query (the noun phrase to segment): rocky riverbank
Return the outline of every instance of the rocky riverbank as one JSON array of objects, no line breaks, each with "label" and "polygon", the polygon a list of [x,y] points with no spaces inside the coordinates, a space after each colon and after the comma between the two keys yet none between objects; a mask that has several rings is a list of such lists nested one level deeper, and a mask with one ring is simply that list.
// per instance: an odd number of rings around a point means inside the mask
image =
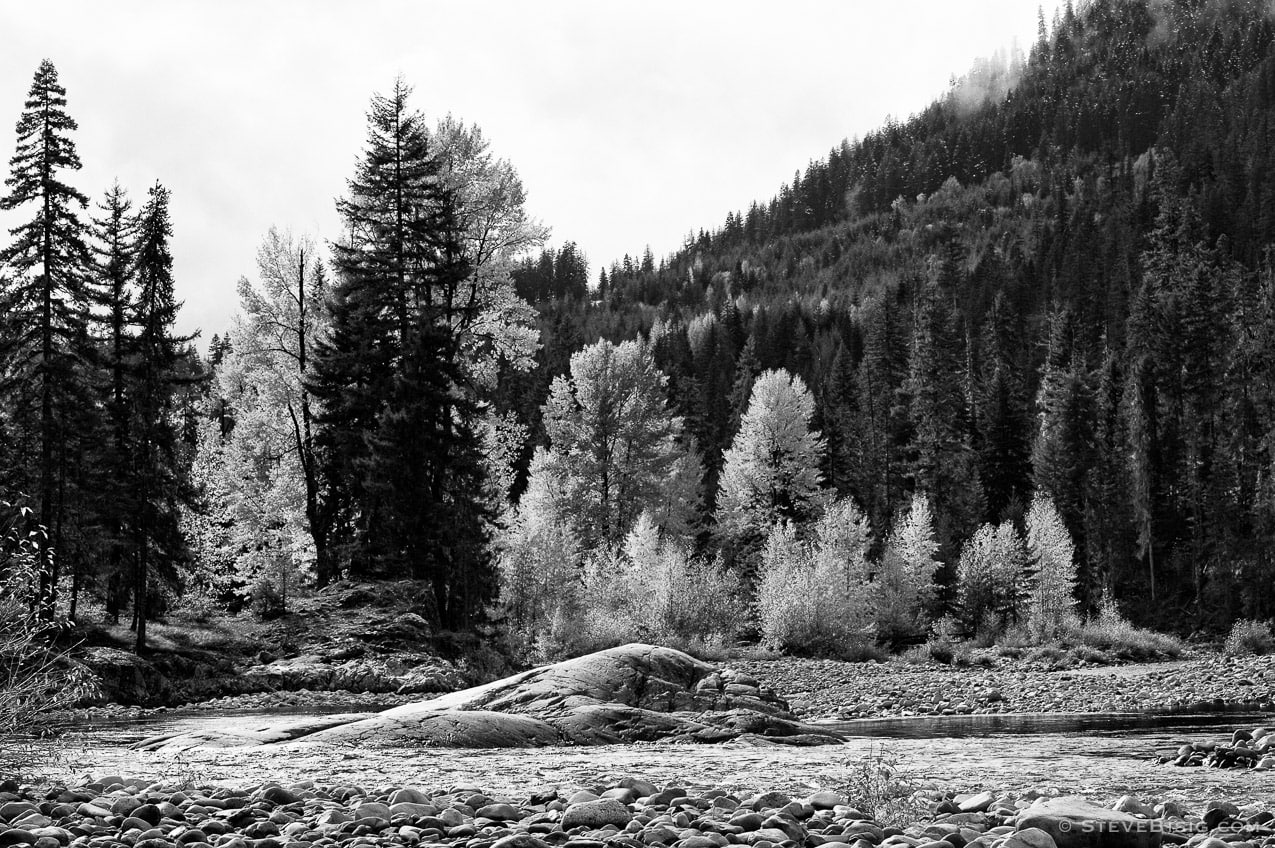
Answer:
[{"label": "rocky riverbank", "polygon": [[1160,762],[1182,767],[1202,766],[1216,768],[1234,768],[1267,771],[1275,768],[1275,734],[1269,726],[1259,726],[1248,728],[1235,728],[1227,737],[1183,743],[1175,752],[1160,755]]},{"label": "rocky riverbank", "polygon": [[731,665],[785,696],[793,713],[807,719],[845,719],[890,716],[1056,712],[1108,712],[1161,711],[1166,712],[1275,711],[1275,656],[1229,657],[1214,653],[1197,653],[1185,659],[1164,662],[1058,668],[1048,663],[998,656],[989,650],[979,657],[984,664],[965,667],[908,663],[903,661],[851,663],[828,660],[777,659],[732,661]]},{"label": "rocky riverbank", "polygon": [[1269,803],[1244,805],[1215,800],[1190,810],[1171,800],[1158,803],[1125,796],[1109,807],[1040,792],[919,793],[902,804],[861,784],[859,798],[844,790],[826,788],[795,795],[776,790],[747,793],[656,784],[634,776],[589,786],[544,785],[505,796],[469,784],[433,790],[397,785],[367,787],[349,783],[328,784],[307,780],[235,788],[208,784],[182,785],[105,776],[70,787],[23,791],[11,783],[0,787],[0,846],[43,848],[317,848],[331,846],[462,846],[466,848],[721,848],[735,844],[760,848],[1053,848],[1158,848],[1163,842],[1209,848],[1275,845],[1275,817]]},{"label": "rocky riverbank", "polygon": [[[1185,659],[1158,662],[1059,668],[1046,663],[995,655],[989,650],[982,655],[986,665],[955,667],[933,663],[921,665],[901,661],[852,663],[794,658],[729,660],[726,664],[766,689],[783,695],[793,713],[804,720],[829,720],[918,715],[968,715],[1010,713],[1054,713],[1275,711],[1275,657],[1230,657],[1198,651]],[[376,711],[420,700],[414,686],[394,692],[395,677],[387,672],[384,683],[365,691],[331,687],[337,677],[328,677],[314,687],[305,686],[307,662],[278,661],[250,675],[252,691],[181,705],[181,713],[306,710],[359,712]],[[76,721],[144,717],[164,714],[174,708],[102,703],[77,712]],[[442,692],[477,682],[435,658],[417,677],[439,681]],[[297,679],[277,676],[284,667],[295,667],[305,672]]]}]

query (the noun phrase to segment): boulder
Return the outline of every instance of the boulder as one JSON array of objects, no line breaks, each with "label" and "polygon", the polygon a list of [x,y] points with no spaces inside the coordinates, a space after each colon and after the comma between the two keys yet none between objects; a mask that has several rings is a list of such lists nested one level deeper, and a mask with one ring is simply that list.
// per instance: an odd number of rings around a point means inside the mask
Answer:
[{"label": "boulder", "polygon": [[96,680],[98,697],[93,700],[100,703],[114,703],[147,707],[168,703],[173,695],[172,682],[150,662],[128,651],[110,647],[95,646],[84,649],[78,658]]},{"label": "boulder", "polygon": [[1158,822],[1153,822],[1100,806],[1076,797],[1063,797],[1039,801],[1021,812],[1017,817],[1016,828],[1019,833],[1032,829],[1039,829],[1052,838],[1057,848],[1160,848],[1163,834]]},{"label": "boulder", "polygon": [[[822,728],[797,722],[781,699],[756,686],[749,678],[721,670],[677,650],[633,643],[521,673],[491,683],[396,707],[377,714],[350,715],[279,723],[261,728],[163,736],[143,741],[137,746],[146,749],[302,742],[309,744],[354,745],[365,748],[394,747],[504,748],[558,745],[596,745],[667,739],[695,742],[715,742],[741,738],[804,744],[840,743],[844,739]],[[747,687],[747,694],[727,691],[728,686]],[[720,687],[700,685],[716,677]]]}]

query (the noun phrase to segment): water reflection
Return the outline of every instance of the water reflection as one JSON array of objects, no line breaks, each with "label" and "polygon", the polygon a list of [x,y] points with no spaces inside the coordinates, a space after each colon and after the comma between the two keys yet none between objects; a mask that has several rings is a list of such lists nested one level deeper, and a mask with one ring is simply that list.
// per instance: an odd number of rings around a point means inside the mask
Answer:
[{"label": "water reflection", "polygon": [[1204,734],[1224,728],[1249,727],[1275,722],[1275,717],[1268,713],[1230,713],[1197,714],[1125,713],[1061,713],[930,716],[861,719],[818,723],[847,736],[922,739],[981,737],[1001,735],[1025,735],[1081,733],[1098,736],[1124,736],[1137,731],[1175,730],[1186,736]]}]

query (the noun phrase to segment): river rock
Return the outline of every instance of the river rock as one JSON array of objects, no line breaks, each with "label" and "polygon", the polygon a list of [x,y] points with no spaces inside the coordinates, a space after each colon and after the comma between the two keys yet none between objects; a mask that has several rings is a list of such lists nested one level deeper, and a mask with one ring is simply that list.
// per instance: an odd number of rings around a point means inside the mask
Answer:
[{"label": "river rock", "polygon": [[1018,814],[1016,825],[1018,832],[1037,828],[1048,834],[1059,848],[1158,848],[1162,840],[1162,830],[1152,827],[1150,823],[1127,814],[1106,808],[1077,797],[1064,797],[1055,799],[1042,800]]},{"label": "river rock", "polygon": [[978,813],[985,812],[991,807],[995,800],[995,796],[990,792],[984,791],[971,796],[958,803],[958,811],[964,813]]},{"label": "river rock", "polygon": [[485,805],[476,810],[474,814],[476,818],[484,818],[496,821],[516,821],[520,819],[521,815],[517,809],[511,805],[506,803],[496,803]]},{"label": "river rock", "polygon": [[581,802],[568,806],[562,816],[561,825],[564,831],[581,826],[594,829],[609,825],[624,827],[633,819],[633,815],[626,805],[615,799],[600,798],[595,800]]},{"label": "river rock", "polygon": [[433,801],[431,796],[417,789],[406,787],[395,790],[389,797],[388,802],[391,806],[401,803],[424,804],[429,804]]},{"label": "river rock", "polygon": [[549,848],[548,843],[530,834],[524,833],[515,833],[497,840],[492,844],[491,848]]},{"label": "river rock", "polygon": [[1021,829],[1009,835],[1001,845],[1001,848],[1058,848],[1057,844],[1053,837],[1046,831],[1036,827]]},{"label": "river rock", "polygon": [[846,800],[838,793],[830,791],[821,791],[812,794],[805,800],[809,805],[816,810],[830,810],[846,804]]},{"label": "river rock", "polygon": [[9,846],[25,844],[34,844],[36,837],[28,831],[16,828],[6,828],[0,831],[0,848],[5,848]]}]

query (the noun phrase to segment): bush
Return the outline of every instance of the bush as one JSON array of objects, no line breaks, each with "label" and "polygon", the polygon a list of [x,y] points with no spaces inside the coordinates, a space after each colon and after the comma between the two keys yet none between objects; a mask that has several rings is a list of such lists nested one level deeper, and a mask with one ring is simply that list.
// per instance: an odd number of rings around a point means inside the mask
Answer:
[{"label": "bush", "polygon": [[1062,635],[1062,641],[1067,644],[1086,646],[1121,660],[1136,661],[1175,658],[1182,654],[1184,647],[1179,640],[1169,635],[1139,628],[1124,619],[1110,593],[1104,593],[1097,617],[1079,625],[1072,624]]},{"label": "bush", "polygon": [[1268,624],[1254,620],[1240,619],[1235,622],[1224,644],[1224,653],[1230,656],[1259,656],[1275,653],[1275,638]]},{"label": "bush", "polygon": [[191,586],[181,597],[174,611],[183,615],[193,622],[204,624],[225,613],[225,609],[218,601],[209,586]]},{"label": "bush", "polygon": [[908,826],[916,822],[924,812],[908,773],[901,768],[901,757],[888,749],[883,747],[870,749],[867,754],[845,763],[841,773],[826,777],[833,789],[845,797],[850,806],[864,813],[871,819],[883,826]]},{"label": "bush", "polygon": [[758,614],[764,642],[772,648],[793,654],[833,656],[851,661],[879,657],[873,641],[873,590],[867,579],[866,552],[870,541],[865,518],[848,498],[832,504],[815,527],[810,542],[799,540],[792,524],[777,524],[771,531],[762,554],[761,576],[757,598]]},{"label": "bush", "polygon": [[717,561],[709,563],[691,557],[682,546],[664,540],[649,514],[643,513],[620,550],[605,550],[590,556],[584,565],[576,589],[524,624],[520,630],[536,659],[557,659],[636,641],[651,642],[705,654],[723,654],[736,640],[745,618],[741,586],[736,576]]},{"label": "bush", "polygon": [[956,646],[951,642],[937,638],[931,638],[924,646],[920,646],[927,656],[937,662],[947,665],[952,664],[956,655]]},{"label": "bush", "polygon": [[96,693],[96,681],[84,667],[70,661],[65,652],[58,650],[54,641],[59,629],[55,624],[37,622],[34,617],[32,587],[38,585],[40,566],[39,550],[43,530],[37,526],[29,509],[0,501],[0,776],[14,776],[34,764],[39,751],[49,752],[47,746],[37,750],[31,743],[35,729],[51,730],[48,719],[50,713],[67,708]]}]

